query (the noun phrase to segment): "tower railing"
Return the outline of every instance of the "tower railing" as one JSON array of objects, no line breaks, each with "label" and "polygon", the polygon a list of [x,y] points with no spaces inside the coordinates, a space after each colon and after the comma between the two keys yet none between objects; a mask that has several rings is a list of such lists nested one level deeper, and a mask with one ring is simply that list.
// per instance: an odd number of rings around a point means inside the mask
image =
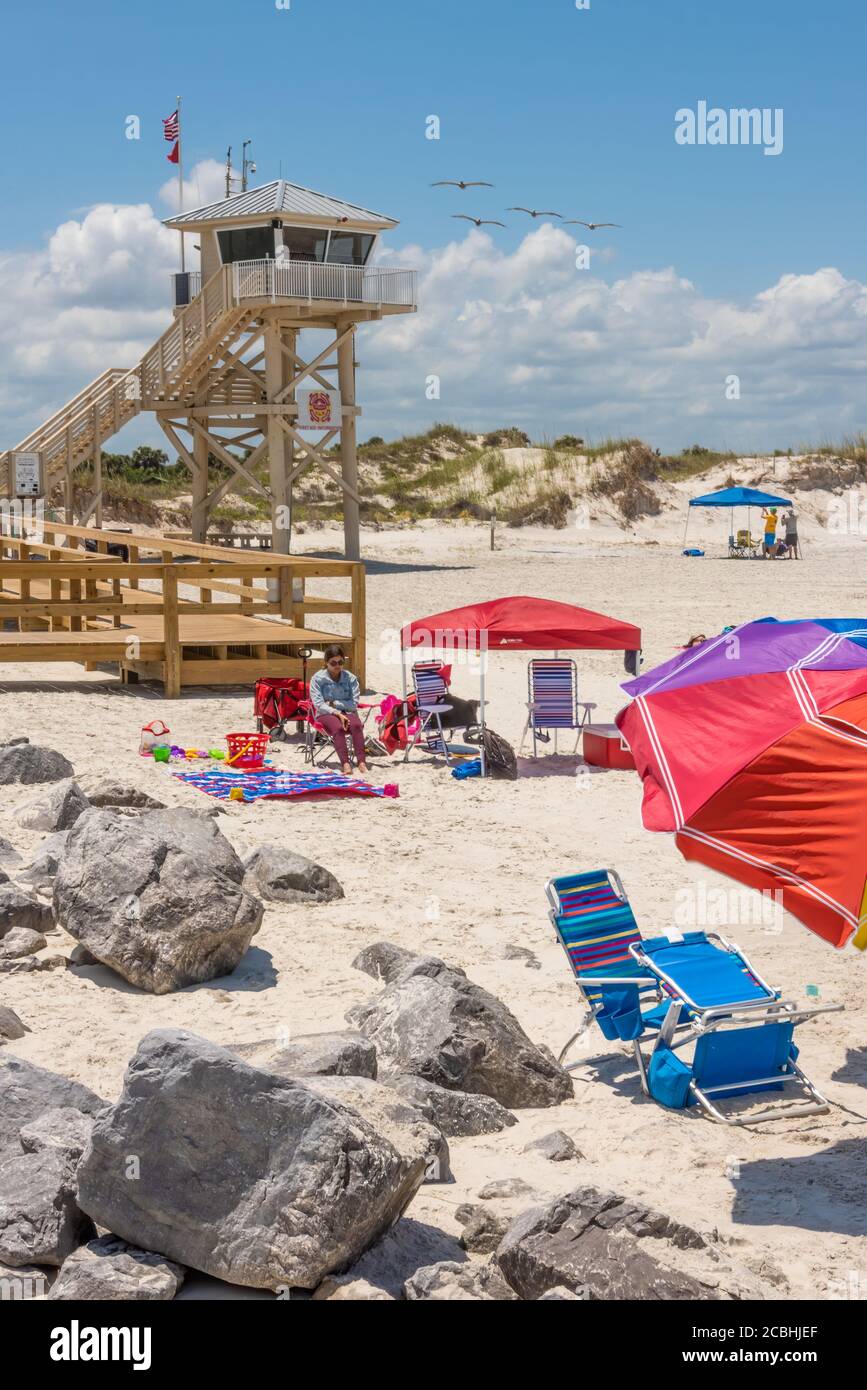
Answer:
[{"label": "tower railing", "polygon": [[349,304],[377,304],[410,308],[416,305],[416,272],[400,268],[374,267],[304,261],[262,259],[235,262],[232,267],[235,300],[239,302],[250,299],[285,299],[305,301],[324,300]]}]

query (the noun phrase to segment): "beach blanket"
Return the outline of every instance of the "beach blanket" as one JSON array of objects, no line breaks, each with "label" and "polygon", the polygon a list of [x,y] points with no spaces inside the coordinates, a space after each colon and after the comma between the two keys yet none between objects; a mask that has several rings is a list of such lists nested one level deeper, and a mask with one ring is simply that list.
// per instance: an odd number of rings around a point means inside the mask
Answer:
[{"label": "beach blanket", "polygon": [[338,772],[310,772],[280,771],[266,768],[259,772],[238,775],[219,769],[177,772],[173,774],[179,780],[195,787],[216,799],[229,800],[232,790],[241,789],[245,801],[339,795],[374,797],[397,797],[399,793],[397,785],[375,786],[358,778],[348,777]]}]

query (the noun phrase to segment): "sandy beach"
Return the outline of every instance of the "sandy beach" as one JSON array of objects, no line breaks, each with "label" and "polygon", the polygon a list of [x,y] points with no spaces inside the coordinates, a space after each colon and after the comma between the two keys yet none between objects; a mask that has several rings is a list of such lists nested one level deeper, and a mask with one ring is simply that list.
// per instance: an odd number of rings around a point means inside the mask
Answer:
[{"label": "sandy beach", "polygon": [[[802,1064],[835,1105],[829,1115],[731,1131],[692,1113],[667,1113],[642,1097],[629,1055],[588,1032],[580,1045],[574,1100],[553,1109],[518,1112],[518,1125],[492,1136],[451,1140],[453,1185],[423,1185],[406,1214],[393,1254],[403,1278],[419,1265],[459,1256],[454,1210],[491,1180],[519,1177],[544,1194],[588,1183],[646,1200],[676,1218],[719,1237],[768,1297],[832,1298],[858,1278],[865,1293],[867,1082],[867,960],[851,948],[836,952],[792,918],[762,922],[749,893],[682,859],[669,836],[652,835],[640,825],[640,783],[633,772],[586,771],[566,737],[558,754],[521,759],[519,781],[457,781],[425,755],[375,765],[374,780],[399,783],[397,801],[228,804],[219,826],[242,856],[264,842],[292,848],[331,869],[345,887],[346,899],[333,905],[268,907],[261,930],[234,975],[159,998],[137,991],[101,965],[0,978],[0,994],[32,1031],[8,1050],[87,1084],[110,1101],[117,1097],[127,1061],[149,1029],[178,1025],[223,1044],[344,1027],[344,1013],[378,987],[350,964],[360,948],[382,939],[442,956],[507,1003],[531,1038],[557,1052],[579,1023],[580,999],[547,918],[543,882],[562,870],[610,866],[620,873],[646,935],[674,923],[689,891],[704,913],[727,892],[728,920],[715,919],[788,997],[847,1006],[801,1030]],[[760,617],[856,616],[867,608],[860,542],[806,544],[804,562],[736,563],[722,559],[721,524],[705,559],[683,559],[673,534],[597,539],[592,529],[501,531],[492,554],[485,526],[442,526],[367,533],[369,687],[380,693],[400,690],[395,633],[401,622],[465,603],[510,594],[538,595],[609,613],[642,627],[646,669],[667,658],[693,634]],[[168,703],[158,688],[123,687],[110,675],[61,666],[0,667],[0,719],[5,736],[23,735],[64,752],[80,777],[109,770],[172,805],[205,808],[207,799],[138,755],[139,727],[160,716],[183,745],[209,746],[250,723],[251,693],[196,690]],[[490,656],[488,723],[517,747],[524,726],[527,674],[524,653]],[[577,653],[582,698],[597,702],[596,719],[608,722],[623,703],[621,653]],[[42,837],[18,826],[16,812],[34,789],[7,786],[0,807],[0,830],[27,859]],[[557,1128],[571,1134],[583,1157],[565,1166],[522,1151],[529,1140]],[[453,690],[471,699],[478,694],[476,668],[454,666]],[[281,745],[274,754],[278,766],[302,766],[301,748]],[[298,538],[309,550],[329,548],[328,532]],[[540,968],[507,957],[512,947],[528,948]],[[50,953],[75,944],[60,931],[50,938]],[[527,1197],[499,1203],[505,1212],[527,1205]]]}]

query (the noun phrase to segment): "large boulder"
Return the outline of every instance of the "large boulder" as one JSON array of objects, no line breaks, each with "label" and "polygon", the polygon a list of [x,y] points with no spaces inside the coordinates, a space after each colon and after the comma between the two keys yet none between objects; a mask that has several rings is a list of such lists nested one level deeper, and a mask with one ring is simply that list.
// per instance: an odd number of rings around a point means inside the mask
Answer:
[{"label": "large boulder", "polygon": [[106,1235],[91,1241],[75,1250],[64,1262],[59,1275],[48,1294],[49,1300],[94,1301],[155,1301],[173,1299],[184,1281],[185,1269],[155,1253],[138,1249],[112,1235]]},{"label": "large boulder", "polygon": [[[172,1260],[236,1284],[262,1288],[316,1288],[327,1275],[344,1270],[398,1218],[424,1178],[424,1157],[403,1155],[385,1134],[352,1108],[301,1081],[258,1070],[217,1045],[178,1029],[148,1033],[129,1065],[119,1103],[99,1116],[77,1174],[80,1204],[97,1223],[143,1249],[158,1250]],[[137,1161],[135,1182],[127,1176],[131,1154]]]},{"label": "large boulder", "polygon": [[376,997],[351,1009],[345,1018],[376,1044],[380,1075],[410,1073],[449,1089],[490,1096],[508,1108],[555,1106],[573,1096],[573,1085],[568,1073],[551,1056],[532,1043],[505,1004],[469,980],[464,972],[434,957],[416,956],[384,943],[365,951],[352,963],[386,981],[386,988]]},{"label": "large boulder", "polygon": [[357,1076],[375,1080],[377,1075],[376,1048],[364,1035],[354,1030],[345,1030],[317,1034],[301,1035],[285,1043],[269,1040],[233,1045],[230,1050],[252,1064],[284,1076]]},{"label": "large boulder", "polygon": [[17,1154],[19,1150],[19,1131],[51,1109],[67,1107],[92,1116],[105,1106],[106,1102],[82,1084],[34,1065],[14,1055],[4,1052],[0,1057],[0,1157],[10,1151]]},{"label": "large boulder", "polygon": [[163,809],[166,804],[151,796],[148,791],[137,785],[120,780],[112,773],[97,772],[87,774],[77,780],[90,805],[101,808],[110,807],[123,808],[133,811]]},{"label": "large boulder", "polygon": [[256,849],[245,864],[245,888],[266,900],[290,903],[325,902],[341,898],[345,895],[342,886],[330,871],[303,856],[283,847],[265,845]]},{"label": "large boulder", "polygon": [[131,819],[116,809],[91,809],[81,816],[69,833],[54,885],[53,903],[56,920],[97,958],[133,984],[159,995],[233,972],[262,921],[263,905],[242,888],[243,864],[212,820],[182,809],[158,810]]},{"label": "large boulder", "polygon": [[25,1025],[14,1011],[9,1006],[0,1006],[0,1042],[18,1040],[31,1030]]},{"label": "large boulder", "polygon": [[76,1199],[75,1166],[57,1149],[46,1148],[34,1153],[5,1154],[0,1169],[0,1263],[14,1266],[27,1264],[58,1265],[84,1240],[95,1234],[91,1221],[81,1210]]},{"label": "large boulder", "polygon": [[46,937],[40,933],[26,927],[15,927],[7,931],[0,941],[0,958],[11,960],[30,955],[45,948],[47,944]]},{"label": "large boulder", "polygon": [[425,1179],[429,1182],[447,1182],[452,1180],[449,1146],[441,1132],[427,1120],[421,1110],[404,1099],[393,1090],[366,1077],[341,1075],[329,1075],[309,1079],[311,1088],[354,1109],[390,1140],[401,1155],[412,1162],[421,1156],[425,1166]]},{"label": "large boulder", "polygon": [[21,1127],[19,1131],[19,1142],[25,1153],[40,1153],[46,1150],[57,1151],[73,1165],[77,1164],[88,1144],[92,1131],[94,1121],[93,1117],[71,1106],[60,1106],[47,1110]]},{"label": "large boulder", "polygon": [[50,789],[22,806],[19,810],[17,818],[20,825],[28,829],[55,832],[68,830],[88,807],[89,802],[76,781],[70,778],[55,783]]},{"label": "large boulder", "polygon": [[55,750],[30,743],[15,743],[0,747],[0,785],[19,784],[35,784],[57,782],[71,777],[75,774],[72,764],[61,754]]},{"label": "large boulder", "polygon": [[495,1133],[518,1123],[516,1117],[497,1101],[488,1096],[448,1090],[444,1087],[413,1075],[399,1075],[387,1078],[387,1082],[421,1110],[425,1115],[447,1138],[473,1136]]},{"label": "large boulder", "polygon": [[586,1187],[554,1199],[550,1204],[522,1212],[512,1223],[494,1258],[511,1286],[523,1299],[537,1299],[548,1290],[562,1285],[593,1300],[693,1300],[719,1297],[711,1284],[678,1263],[678,1252],[702,1250],[706,1242],[697,1232],[640,1203],[630,1202],[621,1195]]},{"label": "large boulder", "polygon": [[51,909],[32,895],[10,883],[0,885],[0,940],[6,937],[8,933],[16,929],[23,929],[39,932],[53,928],[53,921]]}]

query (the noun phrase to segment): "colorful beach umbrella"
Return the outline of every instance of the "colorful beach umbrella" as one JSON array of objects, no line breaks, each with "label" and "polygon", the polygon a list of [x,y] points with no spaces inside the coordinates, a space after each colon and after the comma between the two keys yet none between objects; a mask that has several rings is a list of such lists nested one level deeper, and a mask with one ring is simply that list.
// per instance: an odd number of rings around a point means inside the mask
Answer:
[{"label": "colorful beach umbrella", "polygon": [[633,753],[643,784],[642,818],[647,829],[674,832],[681,853],[758,890],[779,894],[784,907],[824,939],[840,948],[851,938],[859,949],[867,948],[867,618],[779,622],[769,618],[743,625],[688,650],[623,687],[633,700],[615,719]]}]

